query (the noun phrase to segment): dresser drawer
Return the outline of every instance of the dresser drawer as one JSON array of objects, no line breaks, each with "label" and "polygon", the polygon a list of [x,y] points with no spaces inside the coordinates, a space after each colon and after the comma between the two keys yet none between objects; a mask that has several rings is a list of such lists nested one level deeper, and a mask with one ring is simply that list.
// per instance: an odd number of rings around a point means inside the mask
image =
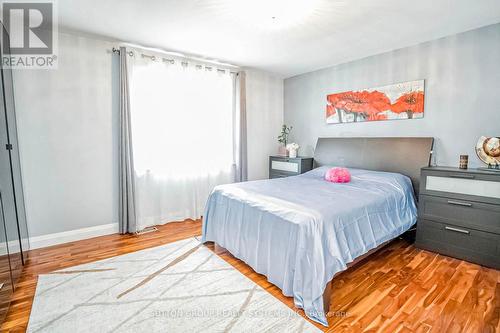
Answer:
[{"label": "dresser drawer", "polygon": [[492,232],[500,235],[500,206],[486,203],[449,198],[421,195],[419,202],[419,217],[429,220],[451,224],[457,226],[465,227],[481,231]]},{"label": "dresser drawer", "polygon": [[417,232],[416,245],[417,247],[473,262],[483,265],[496,268],[500,268],[500,235],[475,230],[448,224],[419,219],[417,226]]},{"label": "dresser drawer", "polygon": [[295,157],[295,158],[283,156],[269,156],[269,178],[279,178],[298,175],[311,170],[313,166],[313,159],[308,157]]},{"label": "dresser drawer", "polygon": [[274,178],[283,178],[296,175],[298,174],[293,173],[282,172],[278,171],[271,171],[269,175],[269,178],[273,179]]},{"label": "dresser drawer", "polygon": [[421,181],[420,194],[425,194],[429,195],[447,197],[466,200],[485,202],[495,204],[500,204],[500,179],[499,175],[483,173],[451,171],[440,171],[424,170],[421,177]]},{"label": "dresser drawer", "polygon": [[271,171],[277,171],[293,173],[299,173],[300,169],[300,165],[297,161],[279,160],[272,160],[271,163],[271,168],[270,166]]}]

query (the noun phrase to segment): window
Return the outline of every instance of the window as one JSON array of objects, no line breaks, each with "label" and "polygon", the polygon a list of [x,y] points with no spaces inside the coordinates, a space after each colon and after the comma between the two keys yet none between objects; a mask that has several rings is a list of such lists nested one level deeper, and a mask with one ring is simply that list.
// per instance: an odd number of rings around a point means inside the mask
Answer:
[{"label": "window", "polygon": [[188,218],[199,218],[202,214],[207,197],[215,185],[233,181],[235,169],[234,148],[234,117],[233,112],[235,79],[233,74],[212,69],[211,71],[192,64],[185,66],[177,61],[173,64],[136,55],[131,61],[130,86],[131,120],[134,165],[136,180],[136,200],[139,230],[150,225]]}]

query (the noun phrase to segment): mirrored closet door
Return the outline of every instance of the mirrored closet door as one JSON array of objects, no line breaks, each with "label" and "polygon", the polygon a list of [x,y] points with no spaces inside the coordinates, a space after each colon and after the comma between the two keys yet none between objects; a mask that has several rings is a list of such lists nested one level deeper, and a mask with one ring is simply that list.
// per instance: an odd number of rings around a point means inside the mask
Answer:
[{"label": "mirrored closet door", "polygon": [[[29,247],[22,183],[15,110],[12,71],[1,64],[0,73],[0,323],[4,318],[10,302],[10,297],[15,288],[23,267],[25,252]],[[2,42],[8,44],[8,37],[2,25],[3,35]],[[0,45],[1,58],[7,54],[8,49]]]}]

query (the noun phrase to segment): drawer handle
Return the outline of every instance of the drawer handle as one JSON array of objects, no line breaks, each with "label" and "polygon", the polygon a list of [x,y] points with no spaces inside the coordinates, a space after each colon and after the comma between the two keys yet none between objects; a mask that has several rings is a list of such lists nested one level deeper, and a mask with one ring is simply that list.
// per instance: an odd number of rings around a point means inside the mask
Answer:
[{"label": "drawer handle", "polygon": [[466,230],[456,228],[445,226],[446,231],[447,230],[456,232],[464,234],[470,234],[470,232]]},{"label": "drawer handle", "polygon": [[453,205],[463,206],[468,207],[472,207],[472,203],[462,202],[458,201],[448,200],[448,204]]},{"label": "drawer handle", "polygon": [[473,175],[467,175],[457,174],[453,174],[448,177],[456,178],[473,179],[476,177]]}]

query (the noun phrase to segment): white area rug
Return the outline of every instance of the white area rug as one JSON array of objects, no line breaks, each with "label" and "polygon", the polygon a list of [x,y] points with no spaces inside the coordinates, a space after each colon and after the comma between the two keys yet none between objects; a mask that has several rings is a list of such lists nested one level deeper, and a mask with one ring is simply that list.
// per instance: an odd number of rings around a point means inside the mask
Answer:
[{"label": "white area rug", "polygon": [[193,238],[104,260],[77,266],[40,276],[28,327],[28,332],[219,332],[320,332],[317,328],[243,275]]}]

